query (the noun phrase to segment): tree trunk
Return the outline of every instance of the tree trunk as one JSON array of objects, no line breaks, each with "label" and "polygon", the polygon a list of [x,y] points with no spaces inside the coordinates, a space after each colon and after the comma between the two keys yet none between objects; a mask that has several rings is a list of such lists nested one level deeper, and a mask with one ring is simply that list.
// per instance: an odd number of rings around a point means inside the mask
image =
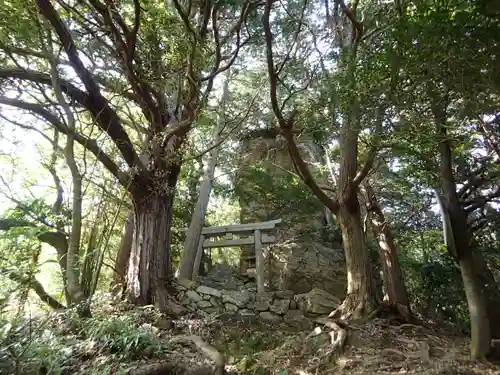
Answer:
[{"label": "tree trunk", "polygon": [[471,329],[471,344],[470,342],[471,356],[474,359],[484,359],[490,350],[491,335],[490,334],[490,323],[488,318],[487,305],[485,299],[486,294],[480,281],[475,272],[475,264],[473,255],[469,252],[459,258],[458,262],[459,264],[470,315]]},{"label": "tree trunk", "polygon": [[491,335],[490,326],[498,322],[489,321],[487,311],[487,298],[485,285],[477,271],[474,259],[473,236],[467,221],[467,216],[459,201],[455,179],[453,173],[453,160],[451,140],[447,133],[447,115],[446,111],[448,103],[447,98],[436,98],[431,91],[430,96],[433,100],[432,108],[438,136],[440,137],[439,147],[440,165],[440,175],[444,199],[440,199],[439,194],[436,194],[442,213],[444,237],[450,254],[459,264],[470,314],[471,332],[471,357],[478,359],[484,358],[490,350]]},{"label": "tree trunk", "polygon": [[122,236],[115,261],[113,279],[111,289],[115,291],[119,285],[125,286],[125,279],[127,274],[127,270],[132,246],[134,230],[134,215],[132,212],[127,218],[124,226]]},{"label": "tree trunk", "polygon": [[66,100],[62,92],[58,70],[57,66],[59,62],[52,48],[52,33],[49,21],[45,20],[44,24],[47,31],[48,41],[46,45],[47,51],[50,57],[50,73],[52,84],[57,101],[61,106],[66,117],[66,122],[68,130],[64,152],[66,163],[71,173],[72,182],[71,231],[69,238],[66,259],[66,276],[68,293],[73,303],[77,304],[80,317],[90,317],[90,308],[86,300],[79,278],[79,267],[78,263],[79,257],[82,227],[82,201],[83,197],[82,178],[79,168],[75,159],[74,150],[76,127],[76,119],[72,109]]},{"label": "tree trunk", "polygon": [[411,311],[407,293],[392,234],[379,203],[370,184],[366,180],[363,186],[364,194],[366,198],[366,204],[368,212],[372,225],[373,231],[377,239],[379,256],[382,268],[384,287],[384,294],[383,301],[389,306],[399,313],[405,320],[411,320]]},{"label": "tree trunk", "polygon": [[374,310],[376,305],[374,287],[368,255],[366,250],[361,222],[360,210],[359,203],[355,195],[349,205],[342,204],[337,214],[337,218],[339,223],[342,235],[344,252],[345,253],[347,274],[347,294],[341,306],[329,316],[342,319],[359,318],[365,316]]},{"label": "tree trunk", "polygon": [[[194,268],[200,238],[211,193],[215,170],[217,163],[222,137],[221,133],[225,125],[223,112],[219,117],[213,132],[213,144],[216,146],[209,152],[209,156],[205,166],[204,175],[201,184],[198,198],[186,236],[185,246],[181,258],[177,277],[191,280],[197,276],[199,270]],[[228,94],[229,72],[223,86],[223,90],[220,109],[223,111],[224,105],[228,98]]]},{"label": "tree trunk", "polygon": [[[168,177],[167,181],[161,184],[147,177],[137,178],[132,189],[132,196],[135,217],[134,232],[128,268],[126,291],[132,302],[138,305],[155,304],[163,313],[169,309],[169,294],[167,288],[167,284],[172,275],[171,252],[171,238],[172,210],[174,191],[178,176],[179,168],[172,169],[161,172]],[[148,191],[150,187],[160,186],[157,191]]]},{"label": "tree trunk", "polygon": [[81,288],[84,294],[85,298],[89,298],[93,295],[92,284],[94,277],[95,273],[99,272],[98,266],[99,252],[97,248],[97,233],[98,229],[94,222],[90,231],[89,237],[87,241],[87,248],[85,252],[81,258],[80,256],[80,282]]},{"label": "tree trunk", "polygon": [[492,337],[496,339],[500,339],[500,324],[497,323],[500,321],[500,291],[497,283],[482,254],[478,251],[473,251],[472,253],[475,276],[481,283],[484,287],[484,292],[486,295],[486,304],[488,317],[490,324],[490,332]]},{"label": "tree trunk", "polygon": [[361,23],[357,21],[356,11],[346,8],[336,21],[340,43],[340,71],[344,73],[341,81],[346,83],[348,96],[342,108],[342,121],[339,138],[340,158],[340,166],[336,199],[332,199],[318,184],[301,155],[294,137],[295,111],[286,119],[282,110],[283,106],[277,99],[279,74],[276,70],[273,55],[273,35],[269,21],[273,3],[272,1],[266,1],[262,19],[266,44],[266,53],[270,87],[271,104],[283,136],[286,140],[292,160],[299,176],[310,189],[315,196],[337,216],[342,235],[348,279],[347,295],[341,306],[331,313],[329,317],[357,318],[371,313],[376,307],[375,292],[370,263],[366,249],[362,227],[359,202],[357,195],[359,185],[372,167],[375,154],[371,152],[358,174],[358,139],[361,129],[360,97],[357,82],[357,48],[363,33]]}]

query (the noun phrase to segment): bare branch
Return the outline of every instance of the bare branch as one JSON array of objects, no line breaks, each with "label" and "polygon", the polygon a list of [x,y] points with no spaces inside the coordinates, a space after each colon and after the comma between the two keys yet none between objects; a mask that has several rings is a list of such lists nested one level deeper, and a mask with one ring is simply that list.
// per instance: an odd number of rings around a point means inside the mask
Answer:
[{"label": "bare branch", "polygon": [[[189,16],[191,9],[187,12],[184,11],[178,0],[172,0],[173,3],[186,28],[193,36],[193,41],[196,41],[197,37],[196,33],[191,24],[189,20]],[[191,6],[188,7],[191,8]]]},{"label": "bare branch", "polygon": [[354,0],[351,5],[351,8],[347,7],[343,0],[335,0],[340,6],[341,9],[344,14],[350,21],[355,29],[356,32],[354,38],[357,43],[361,40],[363,33],[363,27],[362,23],[358,21],[355,14],[358,3],[358,0]]}]

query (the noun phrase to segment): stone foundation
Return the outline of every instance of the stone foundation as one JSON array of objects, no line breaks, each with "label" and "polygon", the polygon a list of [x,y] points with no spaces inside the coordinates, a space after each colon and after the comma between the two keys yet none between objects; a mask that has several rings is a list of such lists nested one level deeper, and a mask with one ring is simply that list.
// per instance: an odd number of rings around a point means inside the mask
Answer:
[{"label": "stone foundation", "polygon": [[268,292],[263,295],[257,295],[255,282],[249,278],[234,276],[229,280],[226,273],[226,280],[219,282],[209,278],[202,278],[197,282],[186,280],[177,280],[174,286],[177,291],[176,299],[183,304],[203,315],[229,313],[243,317],[257,318],[265,321],[279,323],[284,322],[291,326],[304,329],[310,329],[312,325],[311,318],[327,314],[340,305],[341,301],[334,296],[320,289],[316,288],[307,293],[297,294],[290,290],[283,290]]}]

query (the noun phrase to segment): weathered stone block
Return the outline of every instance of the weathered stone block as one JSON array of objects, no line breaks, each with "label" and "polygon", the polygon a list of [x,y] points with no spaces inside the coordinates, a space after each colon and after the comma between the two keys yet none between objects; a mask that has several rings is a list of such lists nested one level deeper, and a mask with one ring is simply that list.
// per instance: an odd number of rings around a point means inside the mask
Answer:
[{"label": "weathered stone block", "polygon": [[186,297],[193,301],[197,302],[202,300],[202,298],[199,294],[192,290],[190,290],[186,293]]},{"label": "weathered stone block", "polygon": [[260,318],[267,321],[276,322],[281,322],[282,320],[281,316],[280,316],[268,311],[264,311],[259,314]]},{"label": "weathered stone block", "polygon": [[307,330],[312,329],[313,324],[310,319],[306,318],[300,311],[296,310],[289,310],[284,316],[283,318],[285,322],[286,323],[291,326],[294,327],[301,329]]},{"label": "weathered stone block", "polygon": [[303,294],[296,295],[294,298],[296,301],[300,311],[305,314],[328,314],[339,306],[343,302],[333,295],[325,291],[318,288],[313,288],[310,292]]},{"label": "weathered stone block", "polygon": [[344,298],[346,287],[346,275],[343,249],[335,249],[324,245],[318,242],[295,242],[294,240],[275,244],[272,248],[265,249],[264,254],[266,266],[265,271],[265,278],[269,283],[270,287],[277,290],[290,290],[297,294],[306,293],[313,288],[319,288],[327,291],[340,298]]},{"label": "weathered stone block", "polygon": [[221,308],[215,307],[211,307],[204,309],[204,312],[208,314],[216,314],[221,312]]},{"label": "weathered stone block", "polygon": [[267,293],[262,295],[257,295],[255,301],[255,310],[260,311],[268,311],[273,301],[273,294],[269,293]]},{"label": "weathered stone block", "polygon": [[273,312],[281,315],[286,314],[289,308],[290,303],[290,299],[275,299],[273,303],[270,307],[269,309]]},{"label": "weathered stone block", "polygon": [[294,292],[290,290],[279,290],[281,291],[276,291],[275,294],[276,297],[282,299],[287,299],[289,300],[293,298],[294,294]]},{"label": "weathered stone block", "polygon": [[252,310],[246,309],[240,309],[238,313],[242,316],[245,317],[251,316],[255,316],[255,314]]},{"label": "weathered stone block", "polygon": [[217,297],[221,297],[221,291],[214,288],[203,285],[200,285],[196,290],[196,292],[200,294],[204,294]]},{"label": "weathered stone block", "polygon": [[222,301],[225,303],[230,303],[242,308],[243,307],[252,300],[253,295],[247,290],[241,290],[239,291],[223,291],[222,297]]},{"label": "weathered stone block", "polygon": [[212,296],[209,301],[210,301],[213,306],[216,307],[222,307],[222,303],[220,299],[221,298],[219,298]]},{"label": "weathered stone block", "polygon": [[198,307],[202,308],[200,309],[205,309],[211,307],[212,307],[212,305],[209,301],[203,300],[198,302],[197,303]]},{"label": "weathered stone block", "polygon": [[238,272],[229,265],[225,264],[216,264],[209,272],[207,275],[201,278],[203,282],[202,283],[206,286],[212,287],[216,289],[237,290],[241,282],[239,278]]},{"label": "weathered stone block", "polygon": [[254,285],[247,285],[249,284],[245,285],[245,289],[246,289],[251,292],[256,293],[257,291],[257,287]]},{"label": "weathered stone block", "polygon": [[236,312],[240,309],[237,308],[239,307],[235,305],[230,303],[225,303],[224,306],[225,310],[229,312]]},{"label": "weathered stone block", "polygon": [[177,279],[177,284],[187,289],[192,289],[196,286],[196,282],[191,280],[185,279]]}]

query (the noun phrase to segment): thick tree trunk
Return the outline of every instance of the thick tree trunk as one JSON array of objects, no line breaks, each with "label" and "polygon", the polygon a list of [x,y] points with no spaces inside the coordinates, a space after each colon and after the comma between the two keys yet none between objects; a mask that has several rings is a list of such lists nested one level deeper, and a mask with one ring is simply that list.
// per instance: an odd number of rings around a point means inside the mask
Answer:
[{"label": "thick tree trunk", "polygon": [[134,230],[134,215],[132,212],[127,218],[123,230],[122,236],[115,261],[114,268],[114,273],[111,288],[115,292],[119,285],[125,286],[125,279],[127,274],[127,270],[132,246]]},{"label": "thick tree trunk", "polygon": [[411,320],[411,311],[407,293],[392,234],[379,203],[370,184],[366,181],[363,185],[364,194],[366,198],[366,204],[369,216],[372,224],[372,228],[378,242],[378,250],[382,268],[384,287],[384,303],[391,307],[407,320]]},{"label": "thick tree trunk", "polygon": [[500,339],[500,321],[500,291],[492,273],[483,256],[479,251],[473,251],[472,253],[475,276],[481,283],[484,287],[484,292],[486,295],[487,312],[490,324],[490,332],[493,338]]},{"label": "thick tree trunk", "polygon": [[475,272],[475,263],[472,254],[469,252],[459,258],[458,262],[460,267],[463,282],[470,315],[471,329],[471,344],[470,342],[471,356],[474,359],[483,359],[490,350],[491,335],[490,334],[490,323],[488,317],[487,305],[485,299],[486,294],[480,281]]},{"label": "thick tree trunk", "polygon": [[[138,305],[154,304],[163,312],[168,311],[169,305],[169,294],[167,288],[167,284],[172,275],[171,252],[171,241],[172,209],[175,187],[178,175],[178,168],[164,172],[169,176],[168,180],[162,184],[152,181],[137,180],[132,195],[135,218],[134,232],[128,268],[126,291],[132,302]],[[148,191],[151,187],[158,186],[158,191]]]},{"label": "thick tree trunk", "polygon": [[[458,264],[460,269],[469,310],[471,329],[471,357],[475,359],[482,359],[489,353],[492,333],[498,321],[497,308],[489,299],[488,291],[492,288],[486,282],[487,275],[481,273],[490,271],[481,255],[472,249],[472,237],[467,224],[466,215],[459,205],[456,195],[451,190],[446,203],[440,202],[443,220],[444,236],[450,255],[454,257]],[[451,184],[444,182],[445,189],[449,191]]]},{"label": "thick tree trunk", "polygon": [[269,22],[273,1],[266,1],[262,19],[266,43],[267,64],[270,83],[270,96],[272,107],[283,136],[287,142],[292,160],[299,176],[317,198],[337,216],[342,234],[348,279],[347,295],[341,306],[331,313],[329,317],[338,317],[345,319],[362,317],[372,312],[376,308],[375,292],[370,263],[366,249],[360,214],[360,208],[357,194],[359,185],[372,167],[374,156],[372,152],[358,173],[358,139],[361,129],[361,110],[359,91],[357,83],[357,48],[362,36],[363,30],[355,12],[345,12],[339,17],[337,25],[342,31],[339,35],[341,42],[340,69],[343,73],[342,81],[346,83],[348,95],[345,105],[342,109],[342,122],[339,139],[340,157],[340,165],[336,199],[332,199],[318,184],[301,155],[294,136],[295,110],[289,118],[284,117],[282,107],[277,98],[279,74],[276,70],[273,55],[273,35]]},{"label": "thick tree trunk", "polygon": [[375,293],[371,269],[365,245],[364,236],[362,228],[359,203],[355,194],[349,205],[342,204],[337,214],[338,221],[340,226],[343,242],[343,246],[346,260],[347,278],[347,294],[341,306],[329,316],[344,319],[356,319],[368,315],[376,308]]}]

